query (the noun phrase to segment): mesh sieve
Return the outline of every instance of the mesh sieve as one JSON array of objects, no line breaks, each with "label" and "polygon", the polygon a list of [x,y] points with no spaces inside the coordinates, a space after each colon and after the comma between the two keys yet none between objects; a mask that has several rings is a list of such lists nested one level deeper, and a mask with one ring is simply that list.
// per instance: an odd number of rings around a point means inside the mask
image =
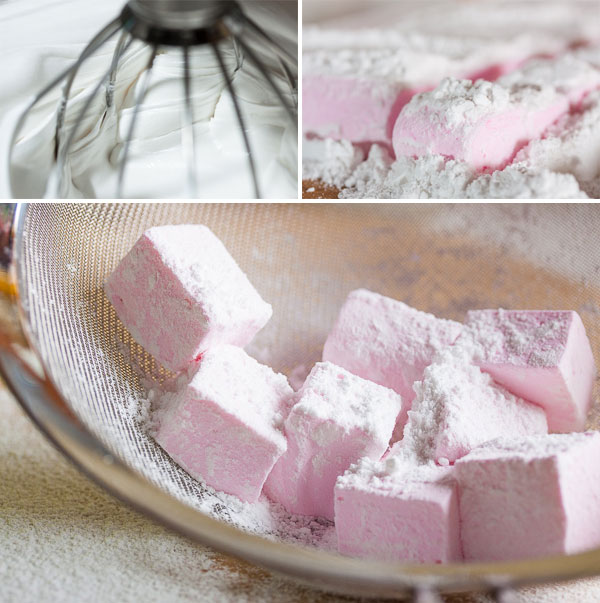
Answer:
[{"label": "mesh sieve", "polygon": [[[462,320],[467,309],[483,307],[573,309],[582,314],[596,357],[600,338],[600,249],[594,243],[598,236],[600,209],[593,205],[507,205],[393,204],[389,205],[163,204],[43,204],[28,205],[16,243],[18,283],[22,308],[31,343],[70,409],[109,451],[156,486],[187,505],[234,526],[268,539],[330,549],[335,544],[332,524],[290,516],[265,500],[250,506],[190,479],[147,435],[143,418],[148,405],[148,389],[172,377],[130,338],[104,294],[103,281],[146,228],[161,224],[200,223],[208,225],[221,239],[264,298],[274,305],[274,317],[247,350],[258,359],[289,375],[304,375],[320,357],[322,344],[340,306],[349,291],[362,286],[444,317]],[[422,578],[441,570],[429,567],[416,570]],[[598,425],[595,414],[589,426]]]}]

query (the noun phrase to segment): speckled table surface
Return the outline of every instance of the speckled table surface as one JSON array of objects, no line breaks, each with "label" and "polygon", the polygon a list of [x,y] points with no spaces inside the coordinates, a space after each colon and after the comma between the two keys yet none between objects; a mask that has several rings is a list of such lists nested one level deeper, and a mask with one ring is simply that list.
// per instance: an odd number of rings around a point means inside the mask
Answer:
[{"label": "speckled table surface", "polygon": [[[320,603],[353,600],[310,590],[252,566],[186,540],[121,504],[86,479],[44,439],[6,390],[0,391],[0,555],[0,599],[3,603],[107,601],[127,602],[132,601],[315,601]],[[516,597],[517,601],[553,602],[572,601],[590,603],[600,600],[600,578],[568,584],[521,590]],[[491,601],[481,594],[447,598],[450,603],[470,603]]]}]

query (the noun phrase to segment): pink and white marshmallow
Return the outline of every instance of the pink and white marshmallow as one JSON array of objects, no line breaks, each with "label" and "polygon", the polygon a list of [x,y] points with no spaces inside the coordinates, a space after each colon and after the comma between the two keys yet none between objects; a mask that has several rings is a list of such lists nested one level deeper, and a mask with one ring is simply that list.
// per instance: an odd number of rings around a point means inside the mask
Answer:
[{"label": "pink and white marshmallow", "polygon": [[283,423],[293,391],[284,376],[261,364],[246,354],[242,348],[228,345],[214,348],[205,353],[197,371],[187,385],[170,399],[160,415],[155,439],[174,460],[193,477],[203,481],[214,488],[238,496],[242,501],[253,502],[258,500],[264,483],[275,463],[288,448],[283,431]]},{"label": "pink and white marshmallow", "polygon": [[464,554],[466,560],[495,561],[577,553],[600,546],[600,433],[555,434],[517,439],[502,439],[483,445],[458,461],[455,466],[456,476],[460,486],[460,509]]},{"label": "pink and white marshmallow", "polygon": [[294,397],[295,401],[285,421],[285,433],[288,444],[287,451],[276,463],[265,484],[264,490],[268,497],[281,504],[291,513],[319,516],[334,519],[334,487],[337,477],[362,457],[378,459],[386,452],[393,429],[402,404],[401,397],[393,391],[360,378],[329,362],[323,362],[315,365],[301,388]]},{"label": "pink and white marshmallow", "polygon": [[449,78],[444,79],[435,90],[416,95],[401,111],[394,127],[393,144],[396,157],[436,154],[463,161],[478,169],[496,169],[504,167],[528,141],[538,137],[572,105],[577,105],[587,93],[600,85],[600,70],[574,55],[566,55],[558,59],[532,61],[520,69],[502,77],[494,83],[483,80],[472,81]]},{"label": "pink and white marshmallow", "polygon": [[546,412],[550,431],[559,432],[580,431],[584,428],[586,417],[592,402],[592,390],[596,375],[596,369],[592,350],[581,319],[577,313],[572,311],[528,311],[481,310],[468,312],[465,332],[457,344],[461,346],[463,337],[471,339],[474,344],[474,361],[497,382],[516,395],[542,406]]},{"label": "pink and white marshmallow", "polygon": [[405,430],[402,445],[406,448],[414,451],[422,461],[433,460],[441,464],[452,463],[486,441],[505,436],[523,436],[535,434],[546,434],[548,430],[546,416],[542,408],[516,397],[494,382],[491,377],[475,366],[458,364],[454,362],[437,360],[425,370],[423,380],[414,384],[416,395]]},{"label": "pink and white marshmallow", "polygon": [[272,308],[261,297],[219,239],[206,226],[200,225],[155,226],[144,233],[107,279],[105,290],[119,317],[134,339],[167,368],[176,371],[185,370],[206,350],[215,345],[229,344],[245,346],[272,316]]},{"label": "pink and white marshmallow", "polygon": [[414,396],[413,383],[422,379],[424,369],[430,364],[437,353],[455,341],[461,332],[462,324],[450,320],[440,319],[431,314],[419,311],[401,302],[364,289],[350,292],[325,343],[323,350],[323,360],[332,362],[363,378],[392,389],[403,396],[404,406],[398,420],[399,434],[407,419],[407,414]]},{"label": "pink and white marshmallow", "polygon": [[379,462],[363,459],[338,479],[335,488],[335,523],[339,553],[388,562],[399,561],[423,563],[444,563],[462,560],[462,553],[459,530],[459,515],[457,487],[452,475],[454,467],[442,467],[431,464],[418,465],[405,461],[401,455],[395,454],[397,445],[385,459]]}]

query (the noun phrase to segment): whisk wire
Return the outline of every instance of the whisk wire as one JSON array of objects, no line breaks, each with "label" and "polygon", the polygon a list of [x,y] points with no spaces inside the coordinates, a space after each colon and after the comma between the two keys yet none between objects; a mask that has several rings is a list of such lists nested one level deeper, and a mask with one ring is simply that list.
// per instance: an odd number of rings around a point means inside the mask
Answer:
[{"label": "whisk wire", "polygon": [[279,44],[270,36],[263,29],[244,13],[240,12],[236,17],[241,21],[242,25],[247,26],[270,47],[271,51],[275,53],[278,57],[285,61],[293,68],[295,68],[297,64],[295,57]]},{"label": "whisk wire", "polygon": [[244,61],[244,56],[235,37],[231,37],[236,63],[235,73],[242,69]]},{"label": "whisk wire", "polygon": [[121,29],[121,23],[119,17],[111,22],[95,36],[85,48],[79,56],[76,62],[55,79],[53,83],[38,96],[35,105],[46,94],[66,78],[58,108],[56,122],[55,135],[54,156],[56,160],[59,153],[60,143],[62,136],[62,131],[68,100],[73,83],[81,65],[85,60],[96,52],[115,35]]},{"label": "whisk wire", "polygon": [[296,126],[296,115],[294,109],[290,107],[288,102],[270,74],[262,62],[251,48],[241,38],[236,36],[237,39],[244,53],[250,61],[258,70],[267,83],[270,88],[277,97],[291,121],[292,125]]},{"label": "whisk wire", "polygon": [[182,142],[184,159],[187,169],[186,190],[188,198],[193,198],[198,196],[197,181],[197,174],[196,153],[193,110],[191,91],[190,60],[189,53],[189,46],[186,44],[182,46],[184,65],[184,83],[185,103],[183,115],[182,134]]},{"label": "whisk wire", "polygon": [[255,163],[247,131],[246,130],[243,116],[235,90],[232,79],[227,71],[221,51],[217,43],[213,42],[212,47],[223,75],[229,93],[232,100],[239,125],[243,137],[244,143],[248,157],[248,161],[253,181],[255,196],[260,199],[260,190]]},{"label": "whisk wire", "polygon": [[60,149],[55,169],[56,173],[55,181],[55,193],[54,197],[62,196],[63,180],[67,156],[82,123],[92,103],[97,96],[100,90],[105,84],[113,70],[117,66],[120,59],[127,51],[133,43],[133,38],[130,38],[126,44],[122,46],[119,53],[115,52],[111,61],[111,65],[97,83],[92,92],[87,98],[82,108],[79,112],[65,144]]},{"label": "whisk wire", "polygon": [[297,91],[296,80],[293,75],[291,71],[284,60],[280,57],[278,57],[278,60],[284,74],[284,75],[288,82],[293,103],[294,103],[294,108],[297,110],[298,105],[297,100]]},{"label": "whisk wire", "polygon": [[110,77],[106,89],[106,105],[108,109],[113,105],[115,87],[117,75],[118,57],[120,56],[126,40],[129,34],[127,30],[123,30],[120,36],[113,55],[112,69],[110,75]]},{"label": "whisk wire", "polygon": [[154,44],[146,69],[141,78],[140,85],[135,98],[132,116],[123,148],[122,155],[120,159],[116,195],[117,198],[122,197],[125,172],[130,146],[133,138],[136,123],[140,108],[145,98],[149,85],[154,64],[158,49]]}]

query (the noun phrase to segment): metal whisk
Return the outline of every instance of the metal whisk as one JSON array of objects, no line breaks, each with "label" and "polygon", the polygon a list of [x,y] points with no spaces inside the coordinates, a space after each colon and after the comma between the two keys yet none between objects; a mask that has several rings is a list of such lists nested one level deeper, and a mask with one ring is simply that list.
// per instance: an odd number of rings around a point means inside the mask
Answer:
[{"label": "metal whisk", "polygon": [[[165,47],[179,47],[182,54],[184,99],[181,140],[186,171],[186,193],[188,197],[198,197],[198,186],[190,58],[190,49],[201,45],[210,46],[219,66],[225,86],[230,95],[242,135],[256,198],[260,198],[261,194],[254,154],[245,126],[245,120],[236,93],[232,75],[227,71],[220,42],[227,39],[232,41],[238,71],[246,61],[254,66],[262,78],[267,89],[273,92],[297,133],[297,59],[278,43],[247,15],[238,0],[129,0],[119,15],[94,36],[73,65],[61,73],[33,98],[18,120],[12,136],[9,153],[9,161],[18,138],[30,113],[39,102],[57,87],[63,84],[62,95],[57,109],[54,145],[54,160],[47,184],[47,194],[52,197],[64,197],[65,171],[68,156],[86,115],[96,97],[105,88],[106,111],[114,104],[114,93],[120,61],[136,39],[150,45],[150,56],[137,88],[132,116],[120,154],[115,197],[122,197],[125,176],[130,148],[140,107],[143,103],[152,77],[152,69],[158,52]],[[83,104],[71,128],[64,126],[71,89],[81,65],[117,34],[119,35],[110,64]],[[257,45],[273,53],[290,88],[290,95],[284,94],[276,82],[271,71],[259,56]]]}]

